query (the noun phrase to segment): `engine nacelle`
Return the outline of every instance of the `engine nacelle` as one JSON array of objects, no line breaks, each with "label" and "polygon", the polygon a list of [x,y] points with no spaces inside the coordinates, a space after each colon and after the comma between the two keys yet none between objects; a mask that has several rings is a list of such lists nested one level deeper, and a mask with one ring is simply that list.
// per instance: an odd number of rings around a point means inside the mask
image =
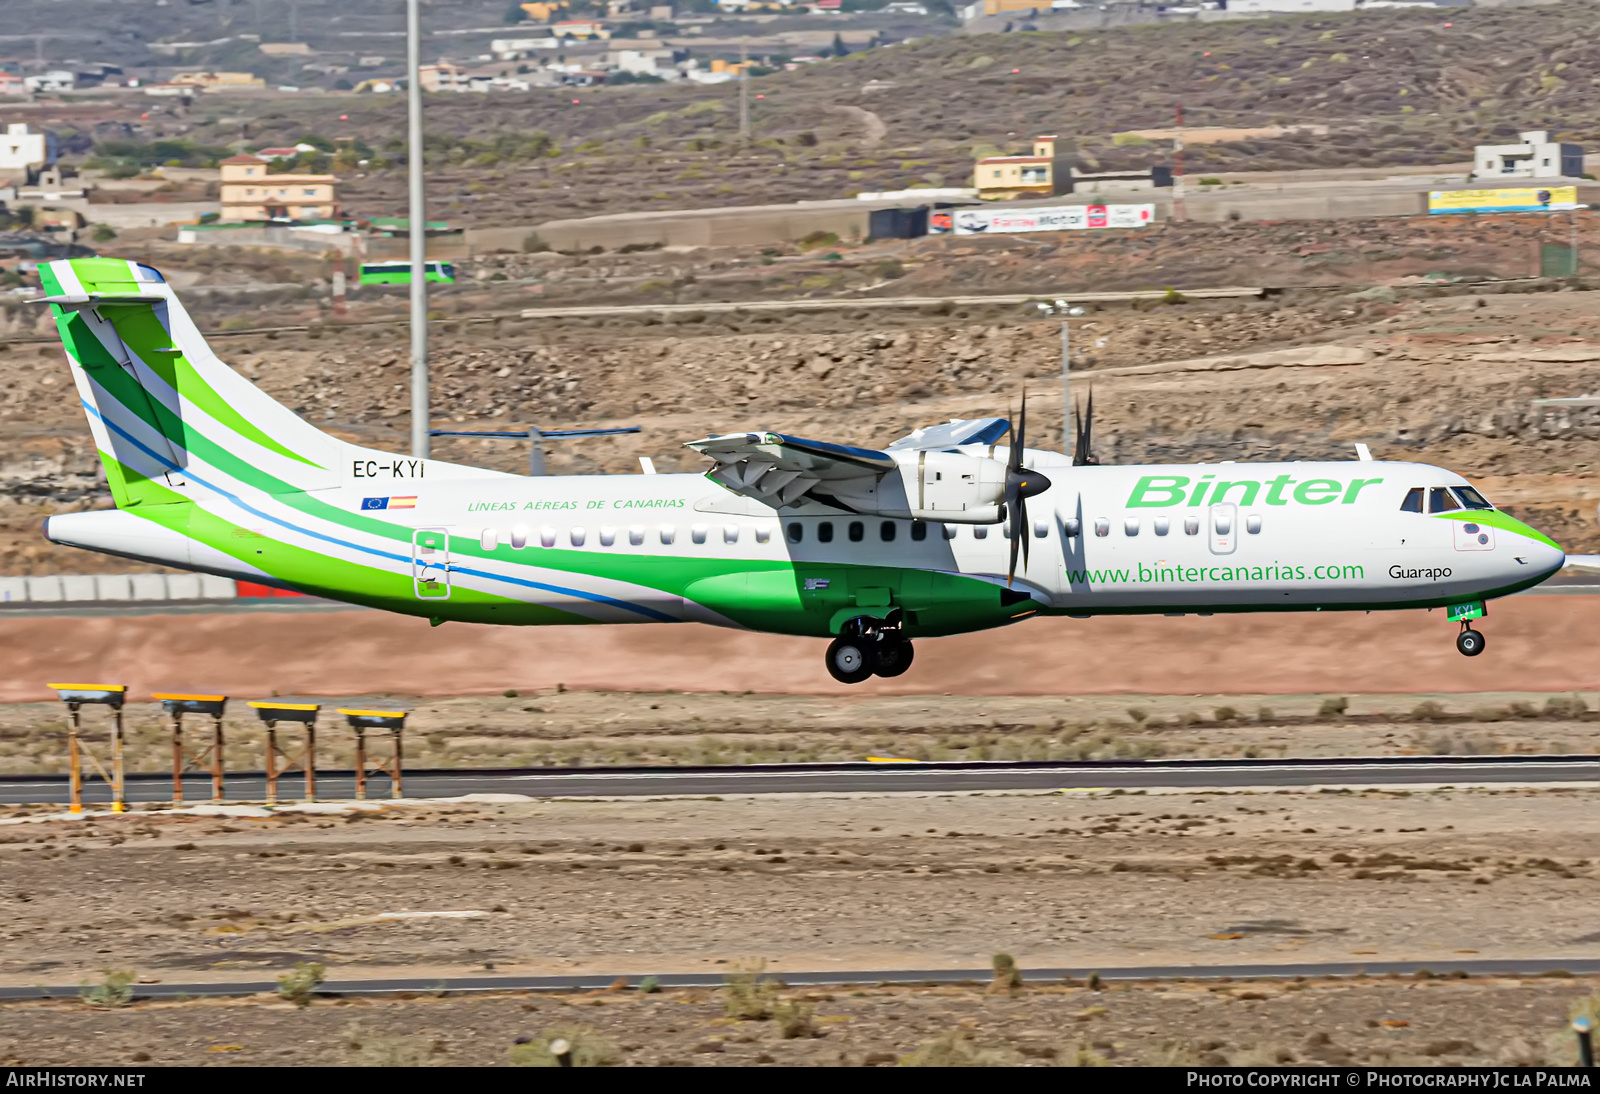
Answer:
[{"label": "engine nacelle", "polygon": [[1002,460],[950,451],[919,450],[894,453],[899,473],[830,482],[817,493],[826,492],[854,510],[866,514],[943,523],[991,524],[1000,522],[1007,467]]}]

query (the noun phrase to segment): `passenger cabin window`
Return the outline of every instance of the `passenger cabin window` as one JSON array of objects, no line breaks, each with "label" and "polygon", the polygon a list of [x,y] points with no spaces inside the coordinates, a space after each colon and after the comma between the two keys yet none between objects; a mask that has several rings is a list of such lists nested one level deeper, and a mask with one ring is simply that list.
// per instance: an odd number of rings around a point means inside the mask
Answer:
[{"label": "passenger cabin window", "polygon": [[787,536],[790,542],[795,543],[799,543],[803,541],[804,535],[804,526],[799,522],[792,522],[787,525]]},{"label": "passenger cabin window", "polygon": [[891,521],[885,521],[880,524],[880,538],[885,542],[891,542],[895,540],[896,536],[896,525]]},{"label": "passenger cabin window", "polygon": [[1262,525],[1262,517],[1258,514],[1249,514],[1246,519],[1246,531],[1250,534],[1255,535],[1260,533]]},{"label": "passenger cabin window", "polygon": [[707,526],[700,524],[696,524],[691,527],[691,537],[694,544],[700,545],[706,543],[707,533]]},{"label": "passenger cabin window", "polygon": [[1124,531],[1126,536],[1131,537],[1135,537],[1139,535],[1140,529],[1140,522],[1138,518],[1125,518],[1124,523]]},{"label": "passenger cabin window", "polygon": [[629,527],[629,543],[634,546],[639,546],[643,544],[646,533],[645,527],[641,525],[637,525]]},{"label": "passenger cabin window", "polygon": [[1424,491],[1421,487],[1410,489],[1402,502],[1401,511],[1421,514],[1423,510]]},{"label": "passenger cabin window", "polygon": [[914,521],[911,526],[910,534],[913,541],[921,542],[926,540],[928,528],[926,522]]},{"label": "passenger cabin window", "polygon": [[1462,508],[1459,502],[1453,497],[1448,489],[1441,487],[1430,488],[1429,497],[1429,513],[1436,513],[1450,512]]},{"label": "passenger cabin window", "polygon": [[600,542],[602,546],[609,547],[614,545],[617,531],[615,527],[609,526],[602,526],[599,533]]},{"label": "passenger cabin window", "polygon": [[824,543],[832,542],[834,535],[833,523],[830,521],[823,521],[819,523],[817,530],[817,538],[819,542]]},{"label": "passenger cabin window", "polygon": [[1081,522],[1076,518],[1068,518],[1063,523],[1063,528],[1065,535],[1069,538],[1073,538],[1079,536],[1081,532]]},{"label": "passenger cabin window", "polygon": [[942,534],[944,539],[948,540],[952,540],[956,538],[959,532],[959,526],[955,525],[947,524],[942,526]]},{"label": "passenger cabin window", "polygon": [[982,525],[973,527],[973,535],[974,539],[982,540],[987,538],[988,528]]},{"label": "passenger cabin window", "polygon": [[543,526],[540,530],[540,540],[541,546],[552,549],[555,545],[557,532],[555,528],[548,526]]},{"label": "passenger cabin window", "polygon": [[850,542],[861,542],[864,538],[864,523],[860,521],[853,521],[848,524],[847,532]]},{"label": "passenger cabin window", "polygon": [[1105,537],[1109,535],[1110,525],[1109,519],[1105,518],[1096,518],[1094,525],[1094,532],[1097,537]]},{"label": "passenger cabin window", "polygon": [[569,530],[569,538],[572,547],[580,547],[584,546],[586,539],[586,529],[580,526],[575,526]]},{"label": "passenger cabin window", "polygon": [[675,540],[675,526],[668,524],[663,524],[659,530],[659,536],[661,544],[666,545],[672,545]]},{"label": "passenger cabin window", "polygon": [[723,528],[723,541],[727,544],[737,544],[740,534],[740,526],[735,524],[726,524]]},{"label": "passenger cabin window", "polygon": [[1034,522],[1034,537],[1043,539],[1048,537],[1050,532],[1050,525],[1048,521],[1040,520]]},{"label": "passenger cabin window", "polygon": [[1170,522],[1168,518],[1164,517],[1157,517],[1153,519],[1153,531],[1156,536],[1160,537],[1164,537],[1168,535],[1170,528]]},{"label": "passenger cabin window", "polygon": [[1198,535],[1200,528],[1200,522],[1198,516],[1188,516],[1184,518],[1184,533],[1191,536]]},{"label": "passenger cabin window", "polygon": [[1494,507],[1476,490],[1470,486],[1454,487],[1454,493],[1467,509],[1473,509],[1490,510]]},{"label": "passenger cabin window", "polygon": [[519,524],[513,527],[511,531],[511,545],[513,549],[520,550],[526,548],[529,535],[529,530],[527,526]]}]

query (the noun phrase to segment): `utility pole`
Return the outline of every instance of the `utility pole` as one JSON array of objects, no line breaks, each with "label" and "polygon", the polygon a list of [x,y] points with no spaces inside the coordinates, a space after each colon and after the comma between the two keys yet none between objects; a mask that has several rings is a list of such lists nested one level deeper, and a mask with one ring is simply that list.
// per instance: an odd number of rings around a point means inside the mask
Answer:
[{"label": "utility pole", "polygon": [[1086,309],[1059,298],[1052,304],[1038,303],[1037,307],[1042,317],[1060,317],[1061,351],[1061,391],[1063,406],[1063,451],[1069,457],[1073,456],[1074,442],[1072,425],[1073,413],[1070,394],[1070,364],[1071,358],[1070,319],[1086,314]]},{"label": "utility pole", "polygon": [[740,135],[742,143],[748,144],[750,139],[748,81],[748,45],[746,40],[741,39],[741,63],[739,75],[739,101]]},{"label": "utility pole", "polygon": [[430,408],[427,325],[426,234],[421,86],[420,81],[420,29],[419,0],[407,0],[408,138],[410,297],[412,454],[421,460],[430,456]]},{"label": "utility pole", "polygon": [[1173,219],[1181,221],[1186,219],[1184,187],[1183,154],[1184,150],[1183,139],[1183,107],[1181,101],[1175,104],[1176,122],[1174,138],[1173,191]]}]

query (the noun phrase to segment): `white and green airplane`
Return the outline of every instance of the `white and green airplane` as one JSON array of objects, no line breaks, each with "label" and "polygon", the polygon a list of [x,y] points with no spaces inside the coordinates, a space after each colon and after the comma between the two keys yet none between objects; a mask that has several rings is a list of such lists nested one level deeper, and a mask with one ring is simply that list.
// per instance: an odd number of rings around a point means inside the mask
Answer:
[{"label": "white and green airplane", "polygon": [[1484,637],[1470,626],[1488,600],[1536,585],[1563,567],[1563,550],[1549,537],[1496,509],[1459,475],[1425,464],[1371,461],[1096,466],[1084,425],[1073,456],[1024,448],[1024,419],[980,418],[927,427],[876,451],[757,431],[688,442],[712,463],[707,474],[528,477],[384,452],[341,441],[292,413],[217,358],[158,271],[127,260],[84,258],[43,263],[39,268],[117,508],[49,517],[44,534],[54,543],[265,584],[432,620],[523,625],[696,622],[829,639],[825,665],[841,683],[902,674],[912,662],[912,639],[983,630],[1039,615],[1446,609],[1464,655],[1481,653]]}]

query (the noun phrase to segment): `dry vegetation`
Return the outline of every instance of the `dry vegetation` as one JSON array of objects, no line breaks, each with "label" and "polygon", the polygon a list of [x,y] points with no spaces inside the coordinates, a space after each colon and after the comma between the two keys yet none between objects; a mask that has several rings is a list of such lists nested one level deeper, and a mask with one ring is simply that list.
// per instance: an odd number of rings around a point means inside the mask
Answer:
[{"label": "dry vegetation", "polygon": [[[76,1063],[90,1042],[98,1063],[550,1063],[549,1039],[565,1035],[593,1058],[624,1063],[996,1063],[1341,1064],[1562,1063],[1571,1057],[1563,1020],[1593,986],[1570,977],[1462,978],[1454,966],[1478,958],[1592,959],[1596,947],[1593,790],[1467,789],[767,797],[433,804],[351,814],[281,811],[263,819],[142,812],[68,822],[13,808],[0,815],[0,950],[7,983],[67,985],[68,999],[3,1007],[0,1063]],[[571,973],[626,977],[638,987],[575,995],[337,1000],[316,994],[319,971],[329,979]],[[1125,984],[1087,976],[1088,970],[1172,963],[1365,961],[1419,961],[1433,973],[1416,977]],[[787,990],[778,984],[789,970],[985,969],[970,986]],[[284,998],[126,1004],[142,983],[277,979]],[[724,989],[648,991],[650,973],[723,972]],[[1043,980],[1037,969],[1077,969],[1075,981]],[[141,892],[137,916],[118,897]]]},{"label": "dry vegetation", "polygon": [[[563,995],[428,996],[394,999],[324,999],[305,1013],[263,1006],[258,1000],[139,1003],[117,1013],[95,1013],[73,1003],[11,1004],[3,1009],[12,1037],[0,1036],[0,1062],[13,1067],[78,1063],[83,1042],[93,1042],[101,1065],[558,1066],[549,1044],[560,1038],[572,1046],[575,1066],[1423,1066],[1572,1066],[1576,1051],[1563,1019],[1590,983],[1563,979],[1379,980],[1343,981],[1128,983],[1090,990],[1079,984],[1034,984],[1004,997],[970,986],[779,991],[781,1013],[762,1018],[725,1015],[725,990],[620,991]],[[810,1029],[800,1033],[786,1013],[814,1013]]]},{"label": "dry vegetation", "polygon": [[[1285,696],[917,697],[829,698],[717,693],[620,693],[555,690],[498,697],[427,700],[363,697],[355,703],[413,707],[405,744],[411,769],[510,766],[536,767],[858,762],[873,756],[931,761],[988,760],[1087,760],[1204,757],[1575,754],[1600,752],[1600,712],[1590,709],[1594,696],[1509,694],[1359,697]],[[65,714],[57,704],[12,704],[0,708],[0,775],[64,771]],[[128,769],[160,772],[170,768],[170,724],[155,704],[133,703],[126,709]],[[252,711],[238,704],[225,721],[230,770],[260,770],[265,736]],[[319,736],[320,767],[347,770],[353,763],[353,736],[327,727]],[[208,741],[209,721],[190,719],[191,743]],[[103,723],[92,710],[84,718],[93,735]]]}]

